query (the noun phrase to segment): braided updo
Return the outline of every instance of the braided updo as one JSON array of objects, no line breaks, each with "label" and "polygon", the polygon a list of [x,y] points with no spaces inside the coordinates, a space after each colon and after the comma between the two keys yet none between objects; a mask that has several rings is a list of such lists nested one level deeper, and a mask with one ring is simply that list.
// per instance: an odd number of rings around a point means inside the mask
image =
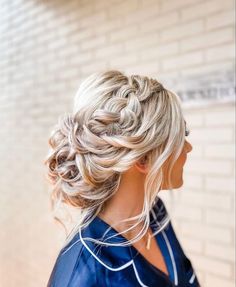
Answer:
[{"label": "braided updo", "polygon": [[176,94],[166,89],[158,81],[145,76],[135,75],[127,76],[118,71],[113,70],[102,73],[95,73],[82,82],[74,99],[73,112],[60,117],[57,124],[53,130],[49,139],[50,151],[45,161],[48,168],[48,178],[53,185],[52,200],[54,205],[60,201],[79,208],[81,212],[80,223],[79,221],[70,236],[70,239],[80,227],[87,226],[101,210],[104,204],[118,189],[122,173],[129,169],[140,159],[147,157],[150,168],[146,178],[145,187],[145,197],[144,210],[140,217],[148,221],[149,211],[161,186],[162,176],[162,165],[168,157],[173,156],[172,166],[180,154],[184,143],[185,126],[179,98]]}]

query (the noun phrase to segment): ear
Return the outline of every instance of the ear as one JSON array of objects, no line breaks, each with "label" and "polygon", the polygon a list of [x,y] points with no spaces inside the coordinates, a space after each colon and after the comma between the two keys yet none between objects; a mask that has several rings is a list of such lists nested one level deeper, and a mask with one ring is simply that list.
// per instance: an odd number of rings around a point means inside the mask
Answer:
[{"label": "ear", "polygon": [[135,165],[134,165],[140,172],[145,174],[148,173],[148,162],[146,154],[145,156],[135,163]]}]

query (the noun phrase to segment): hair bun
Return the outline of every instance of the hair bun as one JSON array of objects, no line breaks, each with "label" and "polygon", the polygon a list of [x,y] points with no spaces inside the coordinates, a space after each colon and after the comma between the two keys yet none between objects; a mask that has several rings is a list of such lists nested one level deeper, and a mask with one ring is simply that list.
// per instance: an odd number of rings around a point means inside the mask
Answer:
[{"label": "hair bun", "polygon": [[[129,170],[139,160],[147,155],[147,163],[150,168],[147,177],[145,188],[145,195],[150,207],[152,200],[162,185],[162,166],[171,155],[172,163],[180,154],[185,141],[185,127],[183,114],[178,96],[167,89],[157,80],[139,75],[126,76],[118,71],[108,71],[94,74],[81,83],[74,101],[73,113],[61,116],[51,135],[49,142],[51,150],[46,162],[48,166],[48,177],[52,180],[54,187],[52,194],[53,202],[59,206],[61,201],[82,209],[82,218],[78,225],[79,229],[90,218],[99,212],[106,202],[110,198],[116,193],[119,187],[123,173]],[[169,169],[167,187],[172,186]],[[146,213],[142,215],[149,216],[149,209],[146,205]]]}]

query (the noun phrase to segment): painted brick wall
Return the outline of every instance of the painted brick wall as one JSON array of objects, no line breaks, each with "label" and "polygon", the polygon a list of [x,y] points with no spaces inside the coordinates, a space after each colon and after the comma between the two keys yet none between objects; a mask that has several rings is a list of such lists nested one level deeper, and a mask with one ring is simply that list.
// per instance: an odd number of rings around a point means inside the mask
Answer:
[{"label": "painted brick wall", "polygon": [[[45,286],[59,249],[64,239],[63,230],[54,224],[50,214],[48,195],[49,188],[44,180],[44,168],[42,163],[48,149],[47,140],[51,129],[60,114],[71,110],[73,98],[80,82],[88,75],[95,71],[116,68],[128,73],[144,74],[157,78],[174,90],[183,92],[191,86],[190,80],[204,90],[223,79],[226,93],[225,100],[214,104],[201,98],[196,98],[192,103],[184,105],[184,110],[191,132],[189,139],[193,146],[185,170],[185,183],[181,189],[168,192],[161,191],[161,195],[166,202],[179,238],[192,261],[203,287],[234,287],[234,212],[235,186],[234,145],[235,111],[234,102],[229,97],[232,81],[228,81],[228,76],[234,74],[234,22],[234,2],[230,0],[130,0],[50,1],[2,0],[0,4],[0,96],[0,135],[1,139],[0,150],[1,165],[0,182],[1,227],[0,240],[0,285],[9,287],[14,286],[24,287]],[[207,79],[202,86],[202,78]]]}]

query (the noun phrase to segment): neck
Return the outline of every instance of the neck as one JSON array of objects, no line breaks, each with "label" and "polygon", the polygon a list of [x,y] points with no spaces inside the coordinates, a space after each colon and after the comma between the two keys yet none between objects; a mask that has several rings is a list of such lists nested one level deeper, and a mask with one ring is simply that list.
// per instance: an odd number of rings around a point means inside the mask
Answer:
[{"label": "neck", "polygon": [[[141,173],[135,168],[130,168],[127,172],[122,174],[119,188],[115,194],[105,203],[103,211],[98,215],[100,217],[110,225],[115,224],[115,230],[122,231],[126,229],[130,226],[137,222],[137,221],[117,223],[123,220],[137,215],[142,212],[144,200],[144,187],[145,175]],[[138,226],[141,228],[143,224],[142,223]],[[131,232],[134,233],[133,229]]]}]

